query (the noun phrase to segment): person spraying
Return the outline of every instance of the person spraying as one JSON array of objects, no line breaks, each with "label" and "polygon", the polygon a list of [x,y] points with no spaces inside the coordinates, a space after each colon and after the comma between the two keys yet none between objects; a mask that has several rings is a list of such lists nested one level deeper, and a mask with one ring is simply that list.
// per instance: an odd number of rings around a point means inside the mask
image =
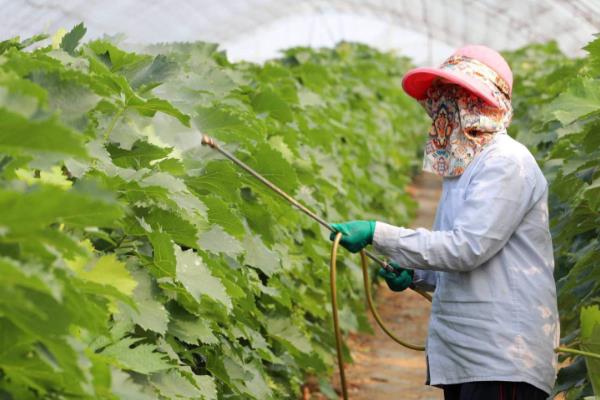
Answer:
[{"label": "person spraying", "polygon": [[547,399],[555,382],[557,359],[553,349],[558,345],[559,331],[553,254],[547,206],[548,184],[530,151],[506,133],[512,117],[511,99],[513,78],[510,67],[500,54],[484,46],[467,46],[458,50],[438,68],[416,68],[405,75],[402,84],[406,93],[420,102],[432,121],[424,151],[423,170],[443,177],[442,195],[437,210],[433,229],[409,229],[378,221],[352,221],[332,224],[333,231],[342,233],[341,245],[356,253],[371,243],[378,252],[392,258],[395,272],[383,269],[378,271],[393,291],[401,291],[411,286],[434,291],[426,348],[428,372],[427,384],[442,388],[446,400],[487,399]]}]

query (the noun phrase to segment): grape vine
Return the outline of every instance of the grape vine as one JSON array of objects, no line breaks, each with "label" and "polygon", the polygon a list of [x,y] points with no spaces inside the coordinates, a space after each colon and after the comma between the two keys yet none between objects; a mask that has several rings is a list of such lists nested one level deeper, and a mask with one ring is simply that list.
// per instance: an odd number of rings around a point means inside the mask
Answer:
[{"label": "grape vine", "polygon": [[[334,349],[327,290],[329,241],[321,228],[200,145],[201,132],[212,135],[245,162],[330,220],[369,217],[408,223],[415,204],[403,190],[410,180],[425,122],[419,106],[402,93],[399,82],[409,60],[346,42],[328,50],[293,49],[262,66],[246,63],[231,64],[215,44],[193,43],[155,45],[134,53],[103,39],[79,44],[86,30],[81,24],[48,46],[43,35],[23,42],[16,38],[0,43],[0,335],[0,392],[3,398],[208,399],[242,398],[247,399],[294,398],[308,374],[320,376],[323,393],[333,393],[327,379],[332,371]],[[353,256],[340,264],[341,322],[344,330],[368,330],[360,288],[360,270]],[[37,42],[39,48],[28,52],[27,47]]]}]

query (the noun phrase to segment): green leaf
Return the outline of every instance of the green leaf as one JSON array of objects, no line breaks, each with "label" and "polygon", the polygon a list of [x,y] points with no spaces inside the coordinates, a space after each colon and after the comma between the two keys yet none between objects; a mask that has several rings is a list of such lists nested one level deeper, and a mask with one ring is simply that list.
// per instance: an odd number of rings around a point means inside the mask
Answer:
[{"label": "green leaf", "polygon": [[131,296],[138,282],[134,280],[124,264],[116,259],[116,254],[108,254],[95,259],[90,263],[86,263],[86,258],[79,258],[68,264],[82,279],[104,285],[111,286],[127,296]]},{"label": "green leaf", "polygon": [[270,336],[274,337],[290,346],[296,350],[305,353],[310,353],[312,350],[312,346],[306,337],[289,318],[279,318],[275,319],[269,319],[267,325],[267,329]]},{"label": "green leaf", "polygon": [[20,40],[19,35],[15,37],[11,38],[0,42],[0,55],[9,49],[14,48],[20,49]]},{"label": "green leaf", "polygon": [[160,295],[160,291],[158,287],[146,271],[139,269],[132,273],[137,283],[137,285],[133,293],[136,309],[126,308],[133,322],[145,329],[164,335],[167,330],[169,319],[169,314],[161,300]]},{"label": "green leaf", "polygon": [[222,227],[228,233],[237,238],[241,238],[245,235],[245,230],[240,216],[235,214],[223,200],[215,196],[202,197],[202,202],[208,206],[208,215],[209,221]]},{"label": "green leaf", "polygon": [[177,279],[195,299],[199,301],[203,295],[223,305],[226,309],[230,310],[232,306],[231,300],[227,294],[225,288],[219,279],[214,277],[202,259],[193,250],[182,251],[176,247],[175,254],[177,261]]},{"label": "green leaf", "polygon": [[182,112],[167,101],[159,98],[152,98],[145,101],[138,101],[130,103],[129,106],[133,108],[143,115],[151,117],[155,115],[156,112],[161,112],[171,116],[177,119],[185,126],[190,127],[190,116]]},{"label": "green leaf", "polygon": [[15,48],[20,50],[25,48],[40,41],[47,39],[50,36],[46,34],[38,34],[22,41],[21,42],[18,36],[0,42],[0,54],[4,53],[7,50],[11,48]]},{"label": "green leaf", "polygon": [[49,34],[36,34],[22,41],[20,47],[22,49],[26,48],[34,44],[49,38]]},{"label": "green leaf", "polygon": [[74,26],[72,30],[63,36],[62,40],[59,46],[68,53],[73,55],[75,49],[87,31],[87,29],[82,22],[78,24],[78,25]]},{"label": "green leaf", "polygon": [[137,344],[139,339],[131,337],[125,338],[116,343],[105,348],[100,354],[116,361],[117,365],[124,369],[134,371],[143,374],[147,374],[167,370],[174,367],[165,358],[163,354],[157,352],[155,346],[148,344]]},{"label": "green leaf", "polygon": [[[267,144],[261,143],[257,147],[252,153],[252,158],[249,162],[260,174],[289,194],[293,194],[298,187],[298,178],[296,172],[290,163],[284,159],[282,155],[279,151],[275,150]],[[263,184],[252,181],[255,186],[263,190]]]},{"label": "green leaf", "polygon": [[587,44],[584,48],[589,54],[589,64],[594,68],[596,72],[600,70],[600,38],[596,33],[596,39]]},{"label": "green leaf", "polygon": [[15,170],[15,173],[18,178],[30,185],[38,184],[53,185],[65,189],[69,189],[72,185],[72,181],[70,181],[60,167],[54,166],[48,171],[39,171],[35,172],[30,170],[20,169]]},{"label": "green leaf", "polygon": [[196,108],[196,116],[194,119],[195,126],[203,133],[213,135],[220,139],[236,141],[246,141],[249,139],[257,139],[262,137],[263,133],[256,121],[251,119],[245,112],[233,111],[230,107],[220,106],[207,107],[203,105]]},{"label": "green leaf", "polygon": [[175,249],[175,245],[167,233],[159,232],[153,232],[148,235],[153,248],[153,257],[154,263],[158,270],[158,274],[154,275],[158,278],[165,276],[174,277],[176,268],[176,261],[174,249]]},{"label": "green leaf", "polygon": [[283,122],[291,122],[293,119],[293,115],[289,106],[281,97],[271,90],[265,90],[252,97],[252,105],[257,113],[267,113],[274,118]]},{"label": "green leaf", "polygon": [[219,339],[214,335],[207,321],[204,321],[198,318],[194,318],[184,319],[180,317],[172,319],[169,325],[169,333],[175,336],[180,340],[192,345],[197,345],[200,343],[217,345],[219,343]]},{"label": "green leaf", "polygon": [[[90,113],[100,102],[100,97],[96,92],[94,85],[77,75],[78,71],[69,69],[65,71],[50,72],[36,71],[31,72],[29,78],[38,85],[44,88],[48,93],[48,108],[59,117],[62,123],[71,128],[77,131],[85,131],[92,120]],[[72,101],[75,97],[78,101]],[[66,57],[70,56],[62,54]]]},{"label": "green leaf", "polygon": [[[583,307],[580,312],[581,324],[581,349],[588,352],[600,355],[600,307],[596,304],[595,306]],[[586,362],[588,374],[596,395],[600,395],[600,359],[586,357]]]},{"label": "green leaf", "polygon": [[163,148],[149,143],[145,141],[137,140],[129,150],[123,149],[111,143],[107,147],[107,149],[110,154],[114,164],[123,168],[132,168],[136,169],[147,168],[151,167],[151,162],[157,160],[167,157],[171,152],[173,148]]},{"label": "green leaf", "polygon": [[586,370],[585,361],[581,358],[574,360],[574,362],[565,367],[561,368],[558,373],[553,395],[569,388],[580,384],[585,378],[586,374]]},{"label": "green leaf", "polygon": [[202,379],[196,380],[193,383],[175,370],[165,371],[152,375],[151,383],[158,391],[161,395],[167,398],[182,398],[189,399],[194,398],[207,399],[216,399],[215,386],[210,376],[203,376]]},{"label": "green leaf", "polygon": [[219,196],[229,203],[239,201],[240,197],[239,192],[241,184],[237,171],[235,170],[230,161],[213,161],[207,164],[199,175],[191,177],[186,179],[186,183],[191,190],[202,196],[212,194]]},{"label": "green leaf", "polygon": [[166,56],[162,55],[157,55],[148,66],[138,71],[130,78],[131,86],[135,89],[141,88],[145,91],[159,85],[167,79],[169,75],[177,69],[177,64],[168,60]]},{"label": "green leaf", "polygon": [[243,245],[244,249],[246,250],[244,258],[245,263],[259,269],[269,277],[280,269],[280,260],[278,254],[267,248],[259,238],[255,236],[248,235],[244,238]]},{"label": "green leaf", "polygon": [[201,130],[206,133],[210,133],[212,131],[224,129],[234,130],[243,129],[244,125],[241,119],[226,110],[213,107],[212,108],[200,107],[197,111],[197,116],[195,120]]},{"label": "green leaf", "polygon": [[10,286],[15,287],[19,286],[34,290],[43,293],[48,294],[59,300],[61,296],[61,290],[57,287],[52,288],[52,283],[53,277],[22,265],[20,265],[15,261],[8,258],[0,258],[0,270],[3,278],[2,283],[4,287]]},{"label": "green leaf", "polygon": [[135,379],[127,373],[116,368],[112,368],[111,371],[110,382],[111,380],[111,392],[120,399],[137,400],[156,400],[156,393],[154,389],[147,386]]},{"label": "green leaf", "polygon": [[149,56],[137,54],[132,52],[127,52],[119,48],[113,44],[105,40],[95,40],[88,43],[87,46],[98,58],[104,65],[114,72],[124,72],[134,70],[141,65],[143,65],[149,58]]},{"label": "green leaf", "polygon": [[0,94],[0,106],[11,112],[30,118],[36,112],[40,106],[45,106],[48,102],[48,92],[41,86],[29,80],[21,78],[14,71],[0,71],[0,87],[2,87],[4,93]]},{"label": "green leaf", "polygon": [[243,250],[241,243],[233,237],[228,234],[219,226],[213,226],[210,230],[201,234],[198,241],[198,244],[203,250],[215,253],[223,253],[232,256],[238,256]]},{"label": "green leaf", "polygon": [[193,377],[196,387],[200,389],[204,400],[217,400],[217,392],[215,382],[213,376],[203,375],[194,375]]},{"label": "green leaf", "polygon": [[55,117],[43,120],[38,120],[32,121],[14,113],[0,108],[0,150],[13,155],[18,155],[22,152],[30,153],[43,152],[66,154],[81,157],[86,157],[86,151],[83,142],[83,137],[60,124]]},{"label": "green leaf", "polygon": [[272,398],[272,391],[265,379],[263,375],[265,373],[256,365],[251,364],[246,366],[247,370],[249,370],[251,374],[251,378],[245,381],[246,393],[250,394],[256,399],[265,399]]},{"label": "green leaf", "polygon": [[550,105],[550,109],[558,120],[565,125],[587,116],[600,110],[600,80],[596,79],[583,78],[577,80]]},{"label": "green leaf", "polygon": [[139,210],[138,215],[144,219],[152,228],[155,231],[161,232],[169,234],[174,241],[193,248],[197,246],[197,229],[193,224],[186,220],[176,212],[163,210],[158,208],[152,208],[152,209]]},{"label": "green leaf", "polygon": [[97,196],[89,195],[76,188],[67,191],[51,186],[38,186],[21,193],[5,189],[0,191],[0,225],[9,230],[8,232],[13,235],[25,234],[32,231],[42,229],[53,223],[63,223],[71,226],[86,227],[106,227],[115,226],[117,221],[122,215],[122,209],[116,202]]}]

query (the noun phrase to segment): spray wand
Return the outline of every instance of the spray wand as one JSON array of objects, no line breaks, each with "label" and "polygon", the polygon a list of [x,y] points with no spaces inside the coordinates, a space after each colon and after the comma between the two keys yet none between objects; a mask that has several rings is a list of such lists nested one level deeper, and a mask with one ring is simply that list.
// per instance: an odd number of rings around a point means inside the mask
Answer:
[{"label": "spray wand", "polygon": [[[263,184],[286,200],[299,210],[320,224],[331,232],[337,233],[328,222],[309,209],[271,182],[242,161],[226,150],[219,146],[217,142],[211,137],[207,135],[203,135],[201,145],[206,145],[217,151],[243,169]],[[379,258],[372,253],[365,250],[365,253],[368,258],[375,262],[388,271],[398,273],[395,269],[385,261]],[[419,290],[415,290],[421,295],[431,301],[431,296],[425,292]]]}]

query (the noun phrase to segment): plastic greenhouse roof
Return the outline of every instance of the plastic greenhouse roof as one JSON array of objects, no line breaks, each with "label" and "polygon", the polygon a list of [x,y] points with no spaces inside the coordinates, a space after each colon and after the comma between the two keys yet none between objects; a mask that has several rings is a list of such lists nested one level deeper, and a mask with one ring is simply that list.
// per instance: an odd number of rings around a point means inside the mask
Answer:
[{"label": "plastic greenhouse roof", "polygon": [[376,0],[170,0],[123,0],[119,1],[81,0],[0,0],[0,34],[3,39],[14,36],[26,37],[41,32],[52,33],[83,21],[88,29],[87,38],[123,33],[126,41],[136,43],[202,40],[220,43],[228,52],[231,58],[259,61],[276,56],[279,49],[297,45],[330,46],[341,40],[361,41],[383,49],[394,49],[415,59],[418,64],[438,63],[450,54],[453,48],[470,43],[484,44],[499,50],[516,48],[528,43],[555,40],[568,55],[581,55],[583,47],[600,28],[600,0],[594,0]]}]

